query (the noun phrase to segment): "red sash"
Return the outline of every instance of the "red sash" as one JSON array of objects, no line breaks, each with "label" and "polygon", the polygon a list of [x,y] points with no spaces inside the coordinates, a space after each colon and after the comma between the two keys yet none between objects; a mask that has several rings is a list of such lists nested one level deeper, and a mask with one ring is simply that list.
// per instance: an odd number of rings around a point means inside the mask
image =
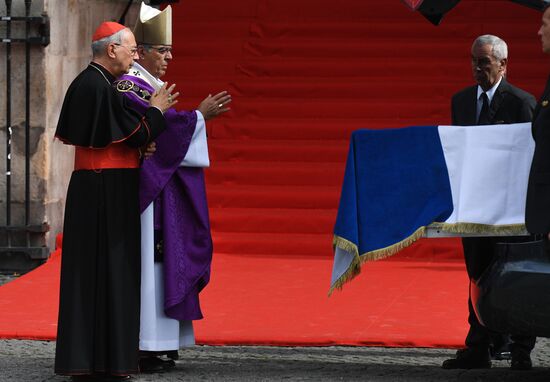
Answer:
[{"label": "red sash", "polygon": [[136,148],[132,148],[122,143],[118,144],[114,143],[105,148],[101,149],[79,147],[75,147],[75,161],[74,170],[92,170],[114,168],[139,168],[139,152]]}]

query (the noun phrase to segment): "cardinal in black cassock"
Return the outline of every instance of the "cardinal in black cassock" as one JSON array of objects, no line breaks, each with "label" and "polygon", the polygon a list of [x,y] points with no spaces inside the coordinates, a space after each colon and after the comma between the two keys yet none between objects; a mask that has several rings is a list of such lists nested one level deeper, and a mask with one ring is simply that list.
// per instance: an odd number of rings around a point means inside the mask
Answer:
[{"label": "cardinal in black cassock", "polygon": [[[138,372],[138,356],[140,305],[140,217],[138,193],[139,149],[153,140],[165,129],[164,108],[152,103],[143,116],[127,106],[125,98],[113,88],[112,83],[129,69],[136,54],[135,40],[130,30],[117,23],[105,22],[94,33],[94,58],[87,68],[77,76],[67,91],[57,126],[56,137],[65,143],[75,146],[75,168],[72,174],[67,194],[64,221],[59,317],[55,365],[55,372],[64,375],[90,375],[127,378],[129,374]],[[172,96],[164,93],[164,102]]]}]

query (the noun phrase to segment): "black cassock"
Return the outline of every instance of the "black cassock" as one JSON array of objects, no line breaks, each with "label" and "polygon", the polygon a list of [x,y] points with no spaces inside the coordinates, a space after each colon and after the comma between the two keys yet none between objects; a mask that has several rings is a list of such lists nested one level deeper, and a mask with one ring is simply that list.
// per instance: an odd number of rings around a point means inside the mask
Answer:
[{"label": "black cassock", "polygon": [[[59,316],[55,364],[55,373],[67,375],[105,373],[114,375],[136,373],[138,369],[140,302],[140,221],[138,191],[138,168],[76,169],[72,174],[66,198],[63,238]],[[124,97],[113,88],[114,77],[103,67],[92,62],[71,84],[66,94],[55,136],[65,143],[83,148],[104,149],[119,144],[136,149],[153,140],[165,127],[164,117],[158,109],[150,107],[143,116],[129,108]]]}]

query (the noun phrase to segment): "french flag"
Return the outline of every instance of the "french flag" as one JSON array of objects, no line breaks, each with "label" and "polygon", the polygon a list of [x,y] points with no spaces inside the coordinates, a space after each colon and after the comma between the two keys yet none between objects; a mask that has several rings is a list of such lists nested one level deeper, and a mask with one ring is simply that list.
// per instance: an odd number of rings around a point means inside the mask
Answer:
[{"label": "french flag", "polygon": [[530,123],[472,126],[419,126],[396,129],[374,130],[358,130],[352,134],[333,239],[335,252],[330,293],[358,274],[363,262],[391,256],[424,235],[426,225],[436,225],[445,231],[463,234],[520,234],[525,232],[524,217],[528,176],[534,149]]}]

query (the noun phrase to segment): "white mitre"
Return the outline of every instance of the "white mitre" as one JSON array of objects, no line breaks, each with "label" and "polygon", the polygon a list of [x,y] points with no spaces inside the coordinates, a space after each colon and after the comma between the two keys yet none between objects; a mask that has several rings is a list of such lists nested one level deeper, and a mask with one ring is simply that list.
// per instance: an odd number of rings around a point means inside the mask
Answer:
[{"label": "white mitre", "polygon": [[143,2],[142,2],[139,16],[136,22],[133,32],[135,36],[136,40],[139,44],[154,45],[172,45],[172,7],[169,5],[162,11],[147,5]]}]

